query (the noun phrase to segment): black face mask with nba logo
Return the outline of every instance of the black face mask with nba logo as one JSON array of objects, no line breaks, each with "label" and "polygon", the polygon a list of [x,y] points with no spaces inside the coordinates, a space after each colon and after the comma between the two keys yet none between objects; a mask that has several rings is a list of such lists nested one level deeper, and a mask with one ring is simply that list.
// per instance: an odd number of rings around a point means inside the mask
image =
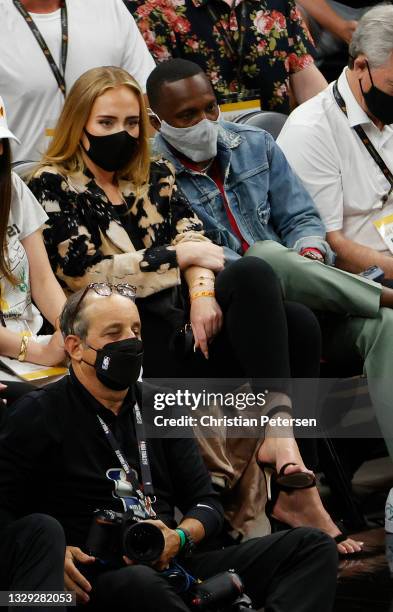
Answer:
[{"label": "black face mask with nba logo", "polygon": [[97,350],[90,346],[88,347],[97,352],[96,360],[93,367],[95,368],[97,379],[105,386],[113,390],[124,390],[136,383],[140,373],[143,357],[143,345],[141,340],[137,338],[129,338],[122,340],[109,343]]}]

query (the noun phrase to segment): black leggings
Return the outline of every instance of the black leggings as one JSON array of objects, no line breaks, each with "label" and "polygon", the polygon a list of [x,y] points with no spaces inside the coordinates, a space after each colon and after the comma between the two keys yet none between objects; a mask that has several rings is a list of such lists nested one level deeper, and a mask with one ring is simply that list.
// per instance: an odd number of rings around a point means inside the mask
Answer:
[{"label": "black leggings", "polygon": [[[142,334],[145,348],[144,359],[144,378],[228,378],[275,379],[276,384],[282,384],[281,391],[290,394],[285,381],[291,377],[311,379],[319,377],[321,350],[321,333],[317,319],[310,309],[301,304],[283,301],[281,287],[277,277],[269,264],[258,258],[248,257],[234,262],[218,274],[216,281],[216,298],[223,312],[224,323],[222,329],[209,346],[209,360],[205,359],[199,350],[183,361],[175,358],[169,349],[173,330],[165,320],[154,317],[145,312],[141,303]],[[310,439],[300,440],[301,453],[306,464],[310,469],[317,469],[316,442]],[[296,413],[296,392],[293,403]]]},{"label": "black leggings", "polygon": [[[255,607],[265,606],[265,612],[332,612],[336,587],[337,561],[337,552],[335,543],[330,537],[317,530],[306,528],[298,528],[276,534],[250,540],[242,544],[211,552],[198,553],[180,563],[195,577],[205,579],[232,568],[242,577],[246,592],[252,599]],[[135,565],[103,573],[94,579],[91,602],[86,609],[131,612],[187,612],[189,609],[182,600],[169,586],[165,578],[149,566]]]},{"label": "black leggings", "polygon": [[271,267],[259,258],[250,257],[238,260],[219,273],[216,280],[216,298],[223,312],[224,323],[221,331],[214,339],[209,347],[209,360],[205,359],[200,351],[193,353],[185,360],[176,358],[169,349],[173,330],[168,321],[143,311],[143,300],[139,301],[142,323],[142,333],[144,344],[144,376],[159,378],[187,376],[200,377],[235,377],[285,379],[292,377],[315,378],[319,377],[319,366],[321,351],[321,336],[318,322],[311,310],[300,304],[283,301],[280,284]]}]

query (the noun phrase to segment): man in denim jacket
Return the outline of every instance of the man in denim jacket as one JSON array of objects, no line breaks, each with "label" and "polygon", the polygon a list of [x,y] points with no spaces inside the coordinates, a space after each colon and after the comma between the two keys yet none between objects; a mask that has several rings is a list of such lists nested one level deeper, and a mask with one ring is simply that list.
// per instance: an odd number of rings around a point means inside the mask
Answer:
[{"label": "man in denim jacket", "polygon": [[331,362],[344,354],[351,363],[361,356],[369,382],[369,389],[381,428],[393,459],[393,415],[391,409],[393,386],[391,359],[393,332],[392,292],[376,283],[333,267],[334,255],[325,240],[325,229],[312,200],[288,164],[284,155],[269,134],[257,128],[223,121],[210,83],[200,66],[186,60],[174,59],[157,66],[148,79],[147,92],[153,112],[152,123],[159,132],[155,139],[155,149],[171,161],[176,169],[177,182],[204,223],[207,237],[225,247],[228,260],[245,254],[259,256],[270,264],[280,279],[286,299],[300,302],[319,311],[330,313],[322,319],[325,334],[324,354]]}]

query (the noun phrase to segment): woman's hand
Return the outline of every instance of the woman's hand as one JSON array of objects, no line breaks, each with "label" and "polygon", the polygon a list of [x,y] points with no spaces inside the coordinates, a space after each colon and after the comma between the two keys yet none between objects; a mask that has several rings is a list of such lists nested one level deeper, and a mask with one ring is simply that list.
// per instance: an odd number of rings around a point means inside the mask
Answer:
[{"label": "woman's hand", "polygon": [[223,317],[221,309],[214,297],[201,297],[191,300],[190,319],[195,342],[195,348],[199,348],[202,352],[206,359],[208,359],[208,344],[221,329],[223,321]]},{"label": "woman's hand", "polygon": [[[64,344],[63,337],[60,331],[55,331],[50,340],[48,344],[39,344],[38,347],[40,355],[39,356],[39,361],[31,360],[34,362],[49,366],[55,366],[60,365],[64,363],[66,359],[66,354],[64,348]],[[29,357],[27,360],[30,361]]]},{"label": "woman's hand", "polygon": [[181,270],[185,270],[191,266],[197,266],[211,270],[217,273],[224,269],[225,260],[224,251],[222,247],[216,245],[210,242],[204,241],[202,242],[184,241],[175,246],[178,264]]}]

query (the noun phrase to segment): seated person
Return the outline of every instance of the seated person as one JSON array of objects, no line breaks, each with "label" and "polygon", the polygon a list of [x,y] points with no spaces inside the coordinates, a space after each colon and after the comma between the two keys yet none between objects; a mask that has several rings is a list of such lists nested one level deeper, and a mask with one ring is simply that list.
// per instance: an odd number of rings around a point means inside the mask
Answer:
[{"label": "seated person", "polygon": [[[219,110],[211,84],[199,66],[185,60],[177,59],[158,65],[148,79],[147,89],[151,106],[157,115],[153,125],[160,131],[156,138],[156,149],[175,166],[178,184],[203,223],[207,235],[217,243],[234,249],[240,254],[247,251],[247,255],[259,256],[271,265],[281,280],[285,298],[301,302],[314,309],[343,316],[321,318],[324,332],[324,354],[332,362],[347,350],[350,360],[362,356],[369,381],[369,389],[381,428],[393,459],[392,376],[391,349],[393,342],[393,311],[380,305],[392,306],[392,292],[378,284],[322,264],[333,262],[332,252],[325,240],[324,226],[309,195],[290,168],[283,154],[270,135],[258,128],[226,122],[219,119]],[[277,517],[278,505],[274,512]]]},{"label": "seated person", "polygon": [[324,58],[341,53],[344,57],[348,50],[347,46],[351,41],[353,33],[357,26],[358,21],[372,6],[383,3],[383,0],[346,0],[342,1],[332,0],[297,0],[297,2],[307,13],[307,18],[311,33],[317,49],[318,58]]},{"label": "seated person", "polygon": [[[287,384],[289,377],[314,378],[319,376],[320,338],[317,322],[310,311],[301,305],[283,302],[280,286],[270,267],[256,258],[239,259],[224,269],[223,249],[213,244],[203,235],[203,226],[176,185],[172,166],[162,158],[150,163],[146,134],[148,121],[141,90],[133,78],[119,68],[102,68],[89,71],[80,77],[70,92],[55,132],[53,142],[29,186],[50,216],[43,234],[53,271],[73,292],[93,281],[128,282],[136,285],[145,343],[144,377],[188,377],[245,378],[255,380],[275,379],[275,388],[271,387],[268,411],[281,407],[285,413],[292,408]],[[265,439],[258,452],[258,459],[262,464],[273,463],[290,487],[300,478],[305,486],[316,483],[305,466],[294,438],[273,438],[268,426]],[[320,500],[315,487],[295,494],[307,494],[312,521],[319,519],[335,537],[339,531],[325,512],[322,518]],[[173,336],[189,319],[197,351],[174,348]],[[341,552],[353,552],[354,543],[342,543]],[[261,284],[255,285],[254,276],[261,278]],[[297,521],[303,518],[296,506]]]},{"label": "seated person", "polygon": [[[44,514],[26,512],[23,517],[16,519],[3,506],[1,510],[0,545],[0,591],[28,591],[33,592],[42,591],[46,592],[63,591],[64,586],[65,538],[63,529],[58,521],[52,517]],[[27,610],[35,610],[43,612],[49,609],[47,605],[28,607]],[[66,611],[66,601],[64,606],[55,606],[60,610]],[[30,425],[26,422],[26,432]]]},{"label": "seated person", "polygon": [[[392,190],[393,186],[393,62],[393,6],[374,7],[363,16],[351,42],[349,66],[344,69],[339,79],[318,96],[294,111],[281,132],[278,143],[314,201],[325,223],[328,241],[337,254],[337,267],[353,272],[359,272],[375,265],[383,269],[386,279],[393,280],[393,263],[389,226],[378,223],[393,212]],[[387,230],[385,241],[377,227]]]},{"label": "seated person", "polygon": [[[159,571],[168,567],[174,556],[191,575],[204,579],[231,568],[239,574],[255,606],[270,610],[300,612],[331,611],[334,601],[337,566],[337,555],[333,541],[317,529],[300,528],[256,539],[224,549],[214,544],[213,536],[219,536],[223,518],[221,506],[193,438],[150,438],[146,441],[147,463],[151,471],[151,500],[139,488],[146,480],[146,473],[140,468],[138,445],[144,441],[136,422],[143,425],[148,406],[144,403],[154,390],[146,394],[146,383],[137,383],[142,361],[143,347],[140,337],[141,326],[137,308],[133,302],[134,288],[125,284],[115,286],[98,282],[71,296],[65,306],[60,319],[66,350],[71,360],[70,374],[59,381],[26,395],[9,409],[7,420],[0,433],[0,523],[6,526],[10,518],[19,519],[38,508],[60,521],[66,534],[65,585],[68,590],[75,590],[79,601],[100,609],[137,609],[142,612],[181,612],[189,609]],[[151,517],[163,536],[163,552],[146,565],[138,563],[138,557],[129,558],[122,549],[111,557],[109,553],[86,545],[95,509],[123,512],[130,506],[144,518]],[[179,508],[183,516],[177,527],[174,517],[175,506]],[[195,548],[193,555],[181,556],[181,552],[191,552]],[[99,559],[111,560],[110,564],[99,563]],[[97,558],[88,553],[96,550]]]},{"label": "seated person", "polygon": [[220,103],[255,99],[260,100],[263,109],[289,114],[291,97],[297,105],[315,95],[328,84],[314,63],[315,48],[294,0],[258,0],[253,2],[221,0],[216,2],[206,2],[199,0],[167,0],[163,2],[146,2],[142,0],[125,0],[126,5],[135,19],[150,51],[157,63],[176,57],[192,60],[202,67],[208,74]]},{"label": "seated person", "polygon": [[[0,227],[0,291],[1,295],[0,314],[1,319],[0,334],[0,354],[23,361],[50,366],[57,365],[64,361],[65,356],[61,334],[57,331],[50,337],[36,338],[43,324],[42,313],[53,326],[65,301],[65,296],[54,275],[49,264],[40,229],[48,217],[25,184],[11,169],[10,140],[17,140],[8,128],[4,104],[0,97],[0,208],[3,221]],[[16,396],[30,389],[22,384],[10,384],[7,389],[6,396],[9,402]]]}]

